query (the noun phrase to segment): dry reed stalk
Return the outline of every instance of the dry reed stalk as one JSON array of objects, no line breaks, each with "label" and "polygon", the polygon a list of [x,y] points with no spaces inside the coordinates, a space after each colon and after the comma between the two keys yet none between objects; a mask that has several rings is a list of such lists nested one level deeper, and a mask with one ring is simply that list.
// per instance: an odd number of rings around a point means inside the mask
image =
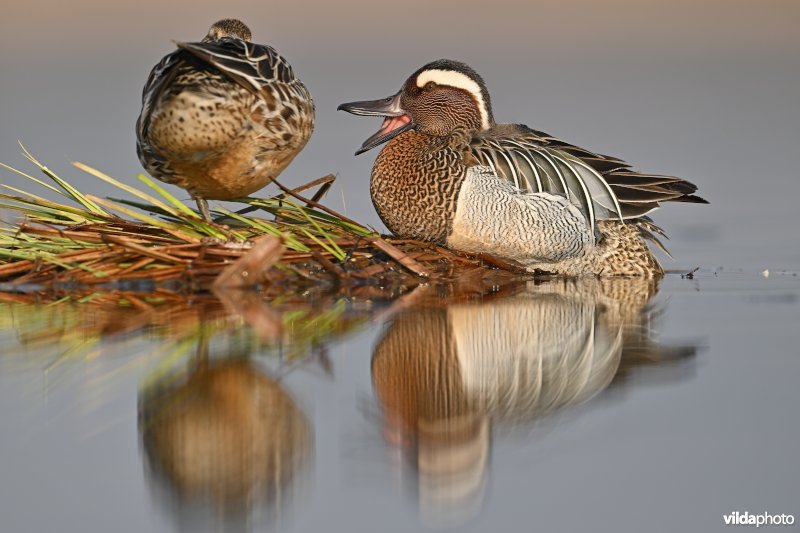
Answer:
[{"label": "dry reed stalk", "polygon": [[[329,292],[369,295],[401,294],[427,280],[439,283],[460,279],[478,280],[482,277],[517,276],[521,273],[517,266],[490,256],[477,257],[460,254],[423,242],[382,236],[319,202],[336,178],[332,174],[292,189],[276,183],[282,192],[273,198],[241,200],[249,206],[237,212],[215,209],[227,225],[205,222],[171,195],[142,175],[139,179],[153,191],[141,192],[81,163],[75,166],[132,194],[137,200],[104,200],[78,191],[26,153],[27,157],[51,180],[54,186],[5,166],[63,195],[73,204],[54,202],[20,190],[20,197],[0,192],[0,207],[16,210],[27,217],[15,227],[0,230],[0,282],[38,286],[43,290],[61,294],[62,286],[112,289],[118,283],[145,282],[150,289],[160,289],[165,283],[180,283],[183,291],[209,290],[211,286],[252,285],[268,279],[271,283],[261,291],[273,295],[290,295],[300,290],[311,295]],[[272,219],[251,217],[244,214],[256,210],[269,212]],[[299,193],[317,188],[311,199]]]}]

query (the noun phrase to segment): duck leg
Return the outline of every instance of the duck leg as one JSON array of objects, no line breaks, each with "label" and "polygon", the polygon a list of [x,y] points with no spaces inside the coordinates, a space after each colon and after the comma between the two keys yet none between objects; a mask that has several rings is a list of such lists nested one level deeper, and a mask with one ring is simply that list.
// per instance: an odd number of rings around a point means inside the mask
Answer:
[{"label": "duck leg", "polygon": [[196,203],[202,217],[206,222],[213,223],[213,221],[211,217],[209,208],[207,200],[199,197],[195,197]]}]

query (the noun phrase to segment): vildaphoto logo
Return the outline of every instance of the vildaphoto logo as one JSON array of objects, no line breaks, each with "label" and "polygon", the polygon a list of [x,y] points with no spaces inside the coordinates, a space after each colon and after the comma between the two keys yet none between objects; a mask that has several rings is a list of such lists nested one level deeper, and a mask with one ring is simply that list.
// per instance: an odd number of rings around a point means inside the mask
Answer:
[{"label": "vildaphoto logo", "polygon": [[794,515],[788,514],[780,514],[772,515],[766,512],[759,514],[752,514],[748,512],[741,512],[735,511],[722,517],[726,525],[743,525],[759,527],[769,525],[793,525],[795,521]]}]

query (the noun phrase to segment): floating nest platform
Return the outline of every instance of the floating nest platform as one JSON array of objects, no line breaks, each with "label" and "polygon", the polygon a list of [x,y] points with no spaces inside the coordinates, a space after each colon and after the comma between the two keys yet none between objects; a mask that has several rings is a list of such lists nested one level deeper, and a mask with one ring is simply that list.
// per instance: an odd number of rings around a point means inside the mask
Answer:
[{"label": "floating nest platform", "polygon": [[241,198],[242,209],[232,211],[219,207],[213,208],[214,222],[209,223],[145,175],[136,177],[145,187],[139,190],[82,163],[72,163],[78,169],[117,188],[131,199],[103,199],[83,193],[42,164],[23,148],[23,153],[44,176],[44,180],[0,163],[3,168],[26,178],[67,201],[56,201],[6,185],[0,195],[0,207],[17,214],[16,220],[0,229],[0,291],[78,295],[103,291],[196,293],[223,287],[258,287],[265,296],[314,295],[340,293],[367,298],[393,298],[423,283],[498,284],[529,275],[516,266],[494,257],[459,254],[428,243],[387,237],[319,203],[336,178],[332,174],[291,190],[276,183],[282,192],[270,198]]}]

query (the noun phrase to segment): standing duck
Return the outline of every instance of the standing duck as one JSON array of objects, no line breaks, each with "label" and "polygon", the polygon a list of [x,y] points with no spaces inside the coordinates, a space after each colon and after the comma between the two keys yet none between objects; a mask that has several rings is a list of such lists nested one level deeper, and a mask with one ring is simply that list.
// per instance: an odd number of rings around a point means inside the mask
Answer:
[{"label": "standing duck", "polygon": [[295,75],[290,64],[271,47],[250,42],[252,32],[243,22],[226,18],[214,24],[200,43],[177,43],[178,49],[164,57],[152,70],[143,91],[142,108],[137,124],[137,153],[142,164],[150,174],[160,180],[186,189],[196,201],[203,218],[211,221],[207,199],[227,200],[245,197],[270,183],[304,147],[312,133],[314,124],[314,105],[309,91]]},{"label": "standing duck", "polygon": [[665,201],[708,203],[694,194],[696,186],[681,178],[638,173],[621,159],[597,154],[519,124],[498,124],[494,121],[489,93],[482,78],[465,63],[443,59],[427,64],[411,75],[396,95],[379,100],[340,104],[339,109],[358,115],[386,117],[380,130],[364,142],[357,155],[386,142],[373,166],[370,188],[372,200],[381,219],[398,237],[429,241],[467,252],[487,253],[523,264],[528,270],[569,276],[592,275],[604,276],[623,275],[657,277],[663,272],[644,240],[649,240],[661,247],[656,234],[664,234],[646,215]]}]

